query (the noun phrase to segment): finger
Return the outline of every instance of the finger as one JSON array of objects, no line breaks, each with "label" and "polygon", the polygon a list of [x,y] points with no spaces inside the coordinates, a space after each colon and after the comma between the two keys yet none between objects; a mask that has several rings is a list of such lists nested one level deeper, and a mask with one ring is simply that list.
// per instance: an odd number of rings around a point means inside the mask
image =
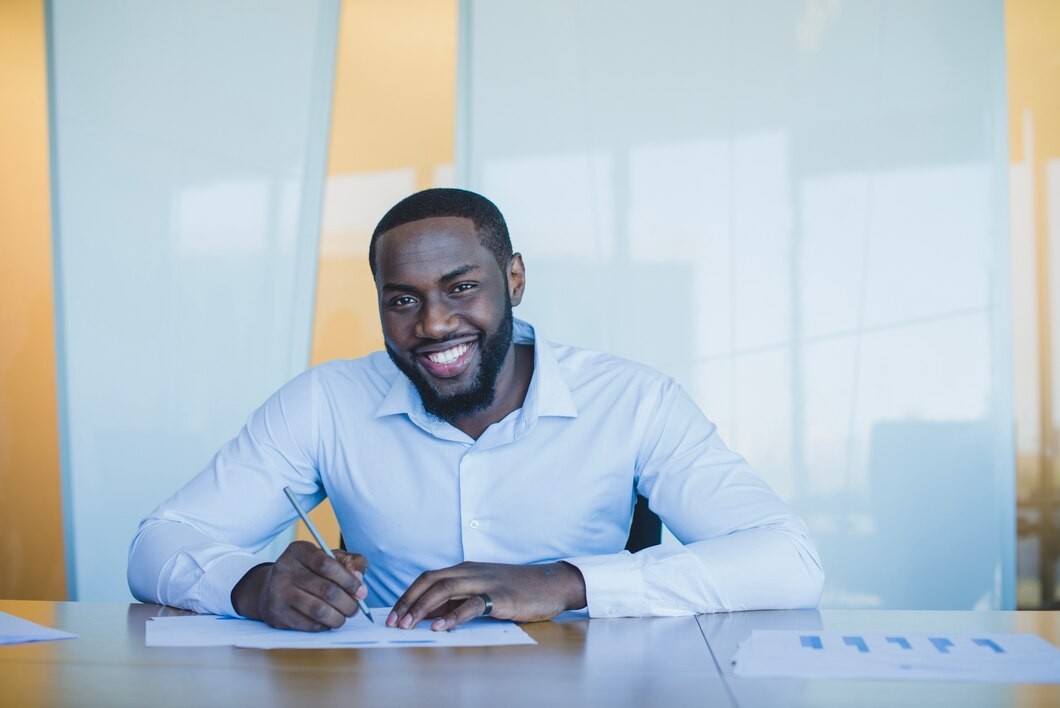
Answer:
[{"label": "finger", "polygon": [[[356,599],[359,590],[363,585],[363,574],[356,575],[348,569],[344,563],[330,557],[318,548],[312,547],[297,558],[310,575],[314,575],[327,581],[340,589],[351,599]],[[320,597],[346,604],[334,591],[324,586],[313,586],[304,582],[299,585],[308,591],[314,592]]]},{"label": "finger", "polygon": [[461,599],[459,600],[451,600],[446,602],[437,608],[428,612],[425,616],[426,619],[434,619],[439,618],[455,609],[465,600]]},{"label": "finger", "polygon": [[431,624],[431,629],[437,631],[446,631],[482,615],[485,608],[485,600],[479,595],[475,595],[458,604],[454,609],[448,612]]},{"label": "finger", "polygon": [[407,614],[409,609],[425,588],[429,586],[431,579],[439,575],[444,571],[429,571],[420,574],[416,579],[396,601],[385,622],[387,627],[398,627],[399,623]]},{"label": "finger", "polygon": [[[301,608],[313,618],[324,610],[315,606],[315,602],[325,602],[346,618],[357,612],[356,596],[364,593],[361,577],[356,577],[345,569],[342,564],[329,557],[318,548],[305,542],[297,542],[292,544],[272,569],[276,577],[276,601],[271,604],[276,607],[284,603],[286,595],[284,588],[296,588],[314,599],[312,603]],[[329,626],[336,626],[336,621],[328,621]]]},{"label": "finger", "polygon": [[368,559],[364,556],[360,554],[347,552],[340,549],[334,550],[336,558],[350,573],[359,572],[363,575],[367,571],[368,565]]},{"label": "finger", "polygon": [[284,596],[283,600],[272,605],[265,619],[268,624],[278,628],[317,632],[340,627],[345,621],[346,617],[318,598],[298,588],[292,587]]},{"label": "finger", "polygon": [[293,585],[315,599],[326,604],[345,617],[349,617],[356,613],[358,606],[355,597],[350,595],[346,589],[325,578],[306,573],[300,575],[293,579]]},{"label": "finger", "polygon": [[368,590],[364,580],[363,574],[359,571],[354,571],[353,575],[362,583],[355,593],[355,597],[361,600],[365,600],[368,594]]},{"label": "finger", "polygon": [[[386,621],[387,626],[394,627],[402,626],[401,622],[408,616],[411,609],[429,589],[440,583],[446,583],[458,578],[482,575],[482,564],[471,562],[464,562],[454,566],[422,573],[396,601],[393,608]],[[425,616],[439,616],[448,610],[442,606],[445,601],[454,598],[450,597],[439,600],[421,616],[407,622],[408,626],[412,626]],[[463,595],[458,599],[463,599],[467,595]]]},{"label": "finger", "polygon": [[432,584],[442,579],[451,572],[452,568],[429,571],[420,574],[416,579],[396,601],[391,612],[387,618],[385,624],[390,627],[398,627],[407,616],[410,608]]},{"label": "finger", "polygon": [[406,614],[398,622],[398,626],[404,628],[410,628],[415,626],[422,620],[440,608],[444,608],[447,603],[454,600],[463,600],[486,590],[482,578],[464,577],[450,577],[442,577],[426,588],[410,606]]},{"label": "finger", "polygon": [[336,558],[360,583],[360,587],[355,591],[354,596],[359,599],[363,600],[367,598],[368,590],[365,584],[364,575],[368,566],[368,561],[366,557],[360,554],[349,553],[339,549],[335,550]]}]

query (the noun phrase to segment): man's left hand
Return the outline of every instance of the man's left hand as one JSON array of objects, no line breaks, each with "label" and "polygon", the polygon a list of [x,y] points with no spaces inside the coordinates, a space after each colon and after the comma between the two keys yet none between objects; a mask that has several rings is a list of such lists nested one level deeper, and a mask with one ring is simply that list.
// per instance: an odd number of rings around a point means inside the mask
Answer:
[{"label": "man's left hand", "polygon": [[547,620],[566,610],[584,608],[586,604],[584,579],[577,568],[565,562],[525,566],[488,563],[465,562],[448,568],[426,572],[420,575],[397,601],[386,621],[388,627],[412,628],[425,618],[437,617],[430,627],[438,631],[451,629],[482,614],[486,606],[482,594],[488,595],[493,604],[490,616],[500,619],[527,622]]}]

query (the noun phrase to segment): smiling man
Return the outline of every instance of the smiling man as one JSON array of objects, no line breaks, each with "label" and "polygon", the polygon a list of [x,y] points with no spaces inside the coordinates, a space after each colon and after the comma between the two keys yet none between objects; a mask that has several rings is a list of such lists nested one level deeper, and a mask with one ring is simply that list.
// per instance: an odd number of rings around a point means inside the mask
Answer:
[{"label": "smiling man", "polygon": [[380,312],[387,352],[394,363],[414,384],[428,414],[449,422],[475,439],[488,427],[522,405],[533,373],[533,347],[514,345],[512,307],[520,302],[525,278],[520,254],[512,254],[510,244],[498,244],[496,257],[477,236],[475,222],[467,217],[425,217],[390,228],[387,218],[379,225],[387,237],[375,239],[369,254],[380,295]]},{"label": "smiling man", "polygon": [[[608,355],[547,342],[529,324],[512,318],[527,283],[522,257],[513,251],[502,215],[488,199],[464,190],[436,189],[413,194],[392,208],[377,225],[369,250],[386,352],[315,367],[287,384],[256,410],[238,436],[221,448],[205,469],[143,521],[130,549],[129,584],[136,598],[206,612],[259,618],[277,627],[317,630],[337,627],[357,612],[357,599],[394,607],[385,623],[407,629],[426,617],[441,631],[483,614],[519,621],[546,620],[567,609],[587,608],[590,616],[637,616],[816,606],[824,575],[804,525],[740,457],[724,446],[713,426],[674,381],[646,367]],[[296,518],[282,490],[289,485],[308,507],[329,496],[350,550],[331,558],[310,543],[293,542],[273,564],[252,556]],[[624,550],[636,494],[643,494],[679,541],[630,554]]]}]

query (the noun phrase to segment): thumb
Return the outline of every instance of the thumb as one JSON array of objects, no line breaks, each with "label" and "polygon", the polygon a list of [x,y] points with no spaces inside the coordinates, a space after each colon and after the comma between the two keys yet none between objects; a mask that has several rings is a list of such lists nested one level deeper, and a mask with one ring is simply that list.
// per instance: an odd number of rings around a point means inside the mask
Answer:
[{"label": "thumb", "polygon": [[340,550],[335,551],[336,558],[348,571],[352,572],[357,571],[362,574],[368,569],[368,561],[366,557],[360,554],[350,553]]}]

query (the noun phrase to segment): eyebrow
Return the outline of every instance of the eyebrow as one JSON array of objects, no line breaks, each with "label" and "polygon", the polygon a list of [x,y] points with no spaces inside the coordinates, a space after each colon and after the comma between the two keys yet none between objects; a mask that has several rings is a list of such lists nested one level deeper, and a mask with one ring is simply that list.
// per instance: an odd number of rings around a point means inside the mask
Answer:
[{"label": "eyebrow", "polygon": [[472,264],[468,264],[457,268],[443,275],[439,280],[439,282],[444,282],[461,277],[469,273],[480,269],[480,266]]},{"label": "eyebrow", "polygon": [[[466,264],[446,273],[439,277],[438,282],[444,283],[463,276],[475,271],[481,270],[481,266],[473,264]],[[382,287],[382,291],[393,290],[405,292],[412,292],[418,290],[414,286],[401,283],[393,283],[387,282]]]}]

